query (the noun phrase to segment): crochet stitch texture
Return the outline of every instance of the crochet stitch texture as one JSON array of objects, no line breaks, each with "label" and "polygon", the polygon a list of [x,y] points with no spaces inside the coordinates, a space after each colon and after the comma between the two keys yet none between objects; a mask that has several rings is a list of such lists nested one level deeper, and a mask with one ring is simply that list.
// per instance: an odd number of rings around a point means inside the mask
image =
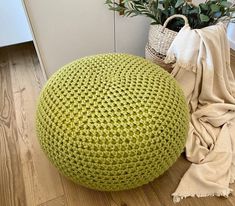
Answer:
[{"label": "crochet stitch texture", "polygon": [[170,167],[180,155],[184,147],[188,126],[188,110],[183,93],[176,81],[168,73],[158,66],[140,57],[124,54],[104,54],[83,58],[66,65],[51,77],[41,92],[37,110],[36,127],[41,146],[51,161],[59,170],[63,174],[75,182],[87,187],[99,190],[112,191],[128,189],[143,185],[153,180]]}]

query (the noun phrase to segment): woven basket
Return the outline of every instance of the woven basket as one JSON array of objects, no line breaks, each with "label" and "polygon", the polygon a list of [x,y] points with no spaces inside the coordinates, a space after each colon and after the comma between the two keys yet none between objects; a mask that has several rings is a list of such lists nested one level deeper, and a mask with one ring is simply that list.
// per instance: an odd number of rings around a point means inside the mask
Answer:
[{"label": "woven basket", "polygon": [[173,15],[170,17],[165,21],[163,26],[159,24],[160,25],[151,25],[150,28],[149,33],[148,42],[145,48],[145,55],[146,59],[148,59],[159,65],[165,69],[169,72],[173,71],[172,70],[172,64],[165,64],[164,61],[167,52],[170,46],[178,32],[176,32],[167,28],[166,27],[169,21],[170,21],[174,18],[183,18],[185,22],[185,25],[189,24],[187,19],[184,15],[176,14],[177,15]]}]

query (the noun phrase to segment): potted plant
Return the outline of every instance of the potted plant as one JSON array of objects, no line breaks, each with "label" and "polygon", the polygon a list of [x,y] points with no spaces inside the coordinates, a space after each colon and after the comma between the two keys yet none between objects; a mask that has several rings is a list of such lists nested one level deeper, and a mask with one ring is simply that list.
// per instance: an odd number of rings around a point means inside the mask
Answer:
[{"label": "potted plant", "polygon": [[[124,0],[119,2],[121,3],[116,3],[115,0],[107,0],[105,2],[108,6],[110,10],[112,10],[123,13],[124,16],[128,16],[132,17],[134,16],[143,15],[152,20],[152,24],[159,24],[163,25],[167,18],[175,14],[181,14],[186,16],[188,20],[189,24],[192,29],[198,29],[215,24],[220,20],[226,20],[231,17],[231,12],[235,11],[235,6],[230,2],[226,0],[208,0],[203,3],[201,3],[197,6],[192,3],[185,0]],[[177,18],[171,21],[166,27],[174,31],[179,31],[184,24],[184,20]]]},{"label": "potted plant", "polygon": [[123,0],[118,3],[113,0],[106,0],[106,4],[108,5],[109,9],[118,12],[122,13],[124,16],[131,17],[142,15],[147,17],[151,19],[151,25],[149,31],[149,40],[146,46],[145,51],[145,55],[147,59],[149,59],[165,68],[166,70],[171,71],[171,65],[166,65],[163,60],[170,45],[177,33],[185,24],[189,24],[192,29],[198,29],[212,25],[216,24],[219,21],[227,21],[231,19],[231,13],[235,11],[235,5],[230,2],[226,0],[207,0],[199,5],[195,5],[192,3],[185,0]]}]

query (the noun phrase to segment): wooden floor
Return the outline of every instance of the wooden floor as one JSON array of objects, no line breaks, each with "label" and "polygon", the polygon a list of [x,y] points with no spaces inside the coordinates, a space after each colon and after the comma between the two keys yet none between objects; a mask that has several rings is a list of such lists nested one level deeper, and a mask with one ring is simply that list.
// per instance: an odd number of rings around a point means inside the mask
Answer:
[{"label": "wooden floor", "polygon": [[[38,60],[33,45],[30,43],[4,48],[0,48],[0,206],[62,206],[64,205],[73,206],[169,206],[174,205],[172,201],[171,194],[176,188],[180,179],[190,165],[182,156],[170,169],[152,183],[133,190],[121,192],[99,192],[87,189],[73,183],[62,176],[58,172],[49,162],[41,150],[35,134],[35,108],[38,95],[45,81],[41,72]],[[177,204],[177,206],[235,206],[235,198],[232,194],[228,199],[215,197],[207,198],[188,198]]]}]

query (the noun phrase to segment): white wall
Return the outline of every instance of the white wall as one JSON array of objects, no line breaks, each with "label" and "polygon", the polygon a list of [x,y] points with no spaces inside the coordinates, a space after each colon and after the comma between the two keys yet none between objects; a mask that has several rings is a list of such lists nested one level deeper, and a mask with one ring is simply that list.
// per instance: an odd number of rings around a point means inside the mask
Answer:
[{"label": "white wall", "polygon": [[78,58],[88,55],[100,53],[113,52],[114,50],[114,14],[107,9],[103,0],[82,1],[80,0],[66,0],[62,1],[54,0],[24,0],[25,5],[31,24],[35,40],[41,60],[46,72],[47,76],[51,76],[58,68]]},{"label": "white wall", "polygon": [[115,33],[116,47],[116,51],[119,52],[129,53],[141,56],[144,56],[145,52],[145,46],[147,42],[148,38],[148,34],[150,21],[149,19],[143,16],[138,16],[133,18],[121,16],[117,13],[114,14],[116,14],[115,23]]},{"label": "white wall", "polygon": [[32,39],[31,33],[29,27],[22,5],[21,0],[0,0],[0,29],[1,27],[0,34],[0,47],[19,43],[24,42],[31,41]]}]

